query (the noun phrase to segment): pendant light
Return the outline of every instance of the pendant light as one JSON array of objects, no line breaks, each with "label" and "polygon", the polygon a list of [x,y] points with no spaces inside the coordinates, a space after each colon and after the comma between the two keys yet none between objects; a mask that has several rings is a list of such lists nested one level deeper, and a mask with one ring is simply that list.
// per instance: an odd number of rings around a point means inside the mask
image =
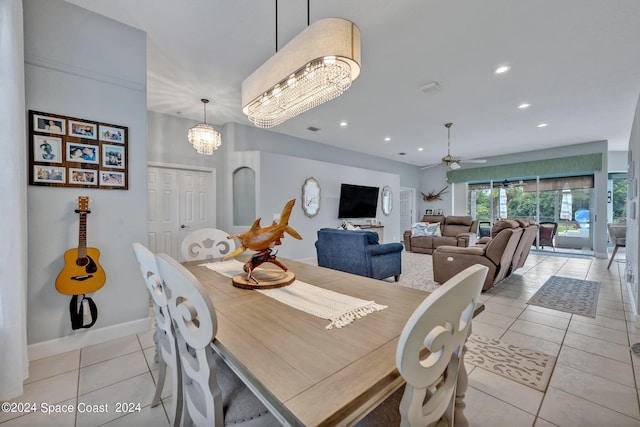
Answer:
[{"label": "pendant light", "polygon": [[210,100],[202,98],[201,101],[204,107],[204,122],[196,125],[189,129],[188,134],[188,141],[199,154],[208,155],[212,155],[214,151],[220,148],[222,142],[221,139],[221,135],[213,126],[206,124],[206,106],[209,101]]},{"label": "pendant light", "polygon": [[[274,55],[242,82],[242,99],[243,111],[257,127],[270,128],[313,108],[340,95],[349,88],[360,72],[360,30],[353,22],[340,18],[327,18],[319,20],[308,26],[281,49],[276,51]],[[277,35],[277,0],[276,1],[276,37]]]}]

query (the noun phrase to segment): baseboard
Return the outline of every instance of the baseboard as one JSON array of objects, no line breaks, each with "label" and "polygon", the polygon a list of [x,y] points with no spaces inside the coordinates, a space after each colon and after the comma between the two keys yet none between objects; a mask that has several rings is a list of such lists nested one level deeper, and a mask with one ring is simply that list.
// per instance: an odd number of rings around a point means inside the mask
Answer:
[{"label": "baseboard", "polygon": [[35,360],[92,345],[123,337],[148,331],[152,325],[152,320],[150,317],[93,330],[83,330],[84,333],[58,338],[34,344],[28,345],[28,353],[29,361]]}]

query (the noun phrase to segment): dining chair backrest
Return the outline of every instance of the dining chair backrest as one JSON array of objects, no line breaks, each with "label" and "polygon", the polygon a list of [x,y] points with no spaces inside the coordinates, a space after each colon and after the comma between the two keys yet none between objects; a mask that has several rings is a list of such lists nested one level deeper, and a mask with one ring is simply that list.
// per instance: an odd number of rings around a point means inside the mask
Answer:
[{"label": "dining chair backrest", "polygon": [[211,343],[215,338],[218,327],[216,312],[209,295],[198,279],[177,261],[166,254],[158,254],[156,258],[157,265],[169,292],[168,308],[174,323],[182,369],[183,403],[183,416],[182,425],[211,426],[221,427],[226,424],[241,427],[274,426],[279,425],[275,418],[240,379],[235,374],[218,354],[214,353]]},{"label": "dining chair backrest", "polygon": [[186,261],[201,260],[215,258],[221,258],[229,254],[235,250],[235,241],[232,239],[228,239],[229,234],[222,230],[214,228],[202,228],[191,232],[190,234],[186,236],[181,245],[181,254]]},{"label": "dining chair backrest", "polygon": [[183,372],[183,394],[184,402],[183,415],[184,419],[183,424],[188,425],[192,423],[198,426],[224,426],[221,391],[218,386],[215,375],[216,365],[210,344],[217,332],[217,320],[213,304],[195,276],[167,254],[159,254],[156,258],[159,270],[170,292],[168,307],[175,325],[179,356]]},{"label": "dining chair backrest", "polygon": [[623,247],[626,245],[626,231],[627,229],[626,224],[607,223],[608,231],[611,243]]},{"label": "dining chair backrest", "polygon": [[[396,363],[399,371],[406,382],[405,390],[400,405],[401,425],[422,426],[429,425],[443,418],[452,426],[453,422],[456,383],[462,360],[463,347],[470,331],[471,321],[489,268],[476,264],[455,275],[427,297],[414,312],[407,322],[400,337],[396,354]],[[425,347],[429,352],[428,356],[422,357],[421,352]]]},{"label": "dining chair backrest", "polygon": [[173,409],[171,410],[172,424],[177,426],[180,420],[182,409],[181,386],[181,371],[174,330],[168,306],[168,297],[165,286],[161,278],[154,254],[142,244],[136,242],[132,244],[134,252],[139,264],[146,287],[151,297],[156,325],[156,331],[154,338],[156,345],[156,351],[160,358],[160,364],[156,392],[152,402],[152,407],[157,406],[160,402],[167,367],[171,368],[172,382]]},{"label": "dining chair backrest", "polygon": [[609,223],[607,224],[609,237],[611,242],[615,245],[607,267],[609,269],[616,255],[618,248],[622,247],[626,247],[626,232],[627,228],[625,223],[621,224]]}]

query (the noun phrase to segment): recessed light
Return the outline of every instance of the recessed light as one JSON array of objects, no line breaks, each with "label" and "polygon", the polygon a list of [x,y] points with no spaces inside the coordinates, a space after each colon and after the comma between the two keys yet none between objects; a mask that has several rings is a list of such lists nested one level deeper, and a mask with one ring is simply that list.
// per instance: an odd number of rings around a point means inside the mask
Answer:
[{"label": "recessed light", "polygon": [[347,126],[347,122],[346,121],[342,121],[341,123],[340,121],[340,126],[345,127]]},{"label": "recessed light", "polygon": [[387,142],[391,141],[391,138],[390,137],[386,137],[385,136],[384,141]]},{"label": "recessed light", "polygon": [[422,148],[418,148],[418,151],[422,151],[425,149]]},{"label": "recessed light", "polygon": [[549,125],[546,123],[541,123],[536,126],[539,128],[547,127]]},{"label": "recessed light", "polygon": [[529,103],[523,103],[521,104],[516,108],[521,109],[525,109],[530,107],[532,105]]},{"label": "recessed light", "polygon": [[508,72],[511,68],[510,66],[506,65],[501,65],[503,66],[499,66],[494,72],[497,74],[502,74]]}]

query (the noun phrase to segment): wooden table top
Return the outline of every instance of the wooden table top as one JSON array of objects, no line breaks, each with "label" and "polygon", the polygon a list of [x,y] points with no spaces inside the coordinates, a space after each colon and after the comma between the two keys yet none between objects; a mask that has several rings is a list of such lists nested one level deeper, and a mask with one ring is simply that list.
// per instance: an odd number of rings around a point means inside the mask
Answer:
[{"label": "wooden table top", "polygon": [[[233,286],[230,279],[202,266],[203,260],[184,264],[201,282],[209,293],[217,313],[218,331],[215,341],[232,354],[236,359],[293,417],[293,424],[299,423],[306,426],[347,424],[366,413],[404,383],[396,368],[395,355],[399,336],[408,318],[429,293],[401,286],[395,283],[381,281],[290,260],[280,259],[296,275],[297,279],[319,287],[389,306],[384,310],[372,313],[340,329],[325,330],[330,321],[297,310],[255,291],[240,289]],[[262,264],[267,269],[271,264]]]}]

